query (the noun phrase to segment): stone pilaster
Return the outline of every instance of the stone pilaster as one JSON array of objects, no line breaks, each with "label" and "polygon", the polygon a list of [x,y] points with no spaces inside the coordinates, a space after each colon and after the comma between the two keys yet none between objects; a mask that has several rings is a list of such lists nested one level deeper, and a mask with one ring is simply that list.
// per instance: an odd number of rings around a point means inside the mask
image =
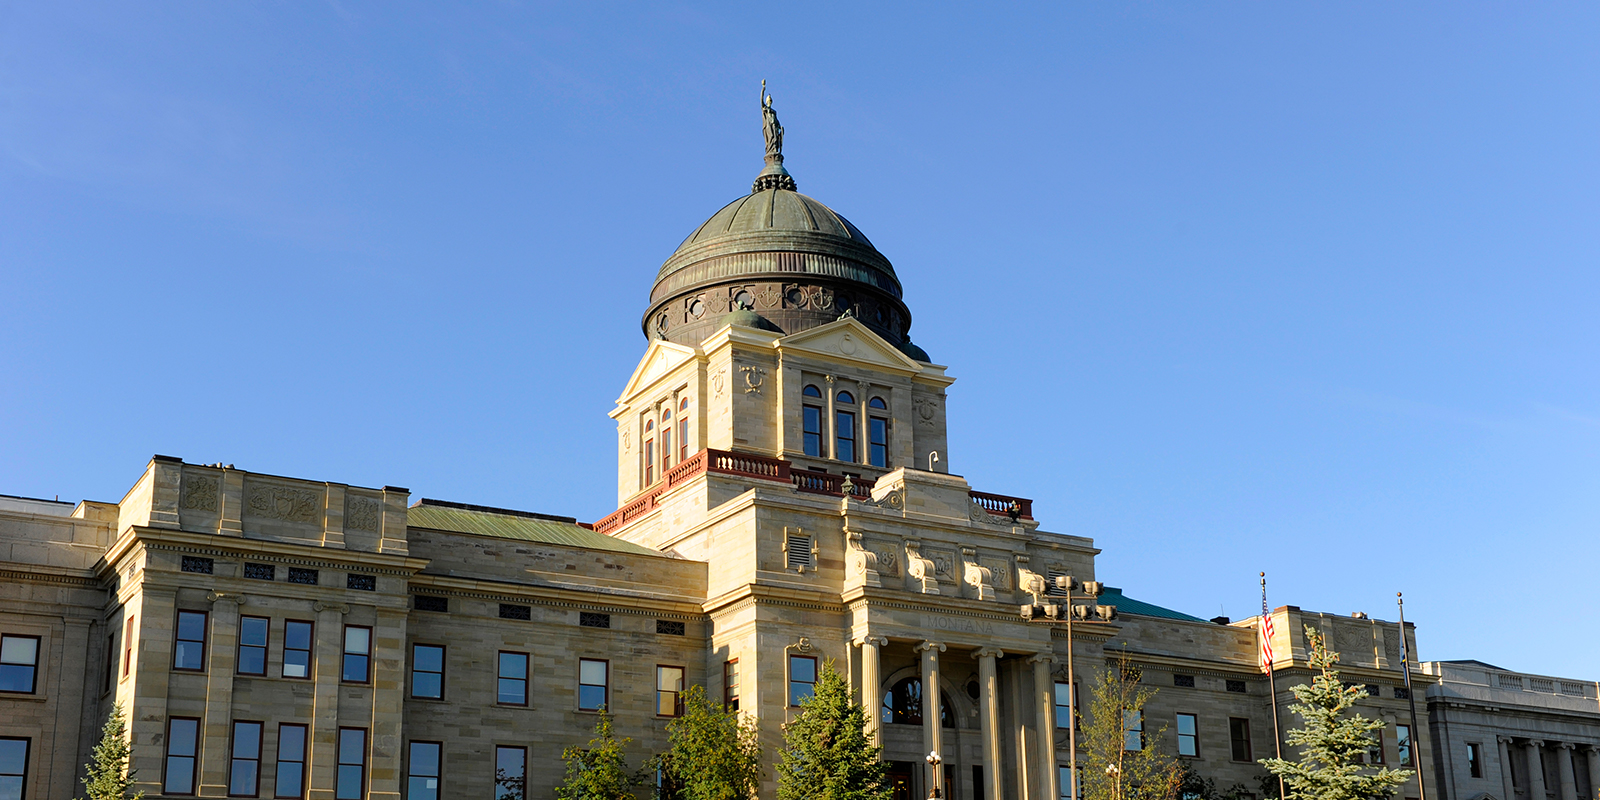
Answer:
[{"label": "stone pilaster", "polygon": [[1033,666],[1035,692],[1038,704],[1037,715],[1039,722],[1039,732],[1036,739],[1038,767],[1036,773],[1039,797],[1053,799],[1059,797],[1059,778],[1055,762],[1054,682],[1051,671],[1054,655],[1047,653],[1040,653],[1028,659]]},{"label": "stone pilaster", "polygon": [[983,791],[984,796],[990,798],[1002,798],[1002,777],[999,770],[1001,755],[998,684],[996,660],[1003,655],[1003,651],[991,647],[974,651],[973,656],[979,663],[980,691],[980,726],[983,743],[982,764],[986,786]]},{"label": "stone pilaster", "polygon": [[[947,648],[943,643],[924,641],[915,648],[921,655],[921,665],[924,735],[924,749],[930,753],[939,752],[942,758],[946,755],[941,751],[941,696],[938,655]],[[939,787],[939,769],[929,766],[927,774],[928,787]]]},{"label": "stone pilaster", "polygon": [[1543,743],[1540,739],[1530,740],[1524,744],[1527,760],[1529,782],[1529,800],[1545,800],[1547,791],[1544,777],[1544,770],[1541,756]]},{"label": "stone pilaster", "polygon": [[212,604],[208,621],[209,626],[206,659],[206,697],[198,753],[196,794],[203,796],[226,797],[228,792],[232,711],[232,694],[237,648],[241,598],[237,595],[212,592],[207,598]]},{"label": "stone pilaster", "polygon": [[309,800],[334,800],[337,772],[337,744],[339,724],[339,695],[344,614],[348,612],[348,606],[320,601],[315,604],[316,616],[312,729],[308,746],[307,780]]},{"label": "stone pilaster", "polygon": [[373,634],[372,681],[373,697],[369,767],[368,772],[369,800],[399,800],[401,791],[403,703],[407,613],[404,609],[379,609]]},{"label": "stone pilaster", "polygon": [[1505,800],[1515,800],[1514,775],[1512,765],[1511,754],[1512,741],[1510,737],[1501,736],[1497,738],[1499,762],[1501,773]]}]

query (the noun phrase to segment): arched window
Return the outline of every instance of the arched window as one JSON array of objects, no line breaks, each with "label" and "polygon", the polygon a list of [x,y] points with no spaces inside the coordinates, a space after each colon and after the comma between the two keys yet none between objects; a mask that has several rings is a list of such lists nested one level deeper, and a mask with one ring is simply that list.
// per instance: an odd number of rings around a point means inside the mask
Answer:
[{"label": "arched window", "polygon": [[[802,408],[802,437],[803,451],[807,456],[818,457],[823,457],[822,447],[823,435],[822,425],[823,409],[819,404],[805,403]],[[822,394],[815,385],[806,385],[803,390],[804,397],[821,399]]]},{"label": "arched window", "polygon": [[646,421],[643,446],[641,453],[643,460],[643,485],[647,487],[654,483],[655,448],[654,433],[654,420]]},{"label": "arched window", "polygon": [[820,391],[815,385],[806,385],[803,390],[803,395],[807,397],[819,398],[823,397]]},{"label": "arched window", "polygon": [[840,391],[837,396],[837,402],[845,404],[854,404],[855,402],[852,394],[847,391]]},{"label": "arched window", "polygon": [[688,398],[682,398],[679,404],[678,438],[679,444],[679,452],[678,459],[680,463],[687,458],[689,451],[689,423],[688,414],[689,402]]},{"label": "arched window", "polygon": [[661,466],[663,474],[669,469],[672,463],[674,453],[673,442],[673,413],[670,407],[662,413],[661,436]]},{"label": "arched window", "polygon": [[[922,682],[920,678],[907,678],[898,682],[884,695],[881,716],[883,723],[917,725],[923,724]],[[951,700],[946,692],[941,691],[941,727],[956,728],[954,709]]]},{"label": "arched window", "polygon": [[887,410],[886,402],[880,397],[873,397],[869,402],[869,408],[876,409]]}]

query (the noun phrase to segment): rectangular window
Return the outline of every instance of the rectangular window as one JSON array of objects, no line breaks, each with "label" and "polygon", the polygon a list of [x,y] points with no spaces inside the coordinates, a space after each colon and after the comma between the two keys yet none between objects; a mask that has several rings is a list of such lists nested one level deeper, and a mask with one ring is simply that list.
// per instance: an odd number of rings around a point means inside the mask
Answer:
[{"label": "rectangular window", "polygon": [[841,461],[856,462],[856,446],[855,413],[845,411],[836,411],[836,425],[835,429],[836,447],[836,459]]},{"label": "rectangular window", "polygon": [[[1067,800],[1072,797],[1072,788],[1073,772],[1070,766],[1062,765],[1058,765],[1058,798],[1061,800]],[[1082,796],[1081,791],[1078,796]]]},{"label": "rectangular window", "polygon": [[1054,686],[1055,724],[1056,728],[1065,728],[1072,724],[1074,717],[1073,706],[1075,695],[1074,687],[1064,682],[1056,682]]},{"label": "rectangular window", "polygon": [[282,672],[282,677],[287,678],[306,679],[311,677],[311,652],[313,637],[313,623],[305,621],[287,620],[285,630]]},{"label": "rectangular window", "polygon": [[188,556],[183,556],[181,560],[181,571],[186,572],[204,574],[214,574],[214,560],[209,558]]},{"label": "rectangular window", "polygon": [[585,627],[609,629],[611,626],[611,615],[607,613],[589,612],[580,612],[579,617],[579,626]]},{"label": "rectangular window", "polygon": [[661,434],[661,453],[662,463],[661,467],[663,475],[669,470],[672,463],[673,451],[673,431],[669,419],[663,426]]},{"label": "rectangular window", "polygon": [[207,613],[194,611],[178,611],[176,639],[173,658],[173,670],[203,671],[205,643],[207,624]]},{"label": "rectangular window", "polygon": [[1412,767],[1411,732],[1410,726],[1401,724],[1396,726],[1397,738],[1397,754],[1399,766],[1404,767]]},{"label": "rectangular window", "polygon": [[375,591],[376,587],[376,575],[351,574],[347,574],[347,589],[366,591]]},{"label": "rectangular window", "polygon": [[242,616],[240,620],[240,632],[236,672],[245,675],[266,675],[266,661],[270,620],[264,617]]},{"label": "rectangular window", "polygon": [[604,660],[580,659],[579,708],[583,710],[600,710],[608,704],[609,662]]},{"label": "rectangular window", "polygon": [[689,423],[687,416],[687,401],[683,401],[685,405],[681,406],[680,417],[678,424],[678,436],[679,448],[678,459],[680,463],[687,458],[689,450],[689,433],[688,429]]},{"label": "rectangular window", "polygon": [[814,693],[817,676],[817,658],[808,656],[791,655],[789,659],[789,706],[798,707],[804,699],[812,697]]},{"label": "rectangular window", "polygon": [[234,721],[233,726],[228,791],[229,796],[238,797],[255,797],[258,793],[262,723]]},{"label": "rectangular window", "polygon": [[252,563],[246,562],[243,567],[243,578],[270,581],[275,581],[275,565],[270,564]]},{"label": "rectangular window", "polygon": [[1231,751],[1232,760],[1238,762],[1249,762],[1253,761],[1249,720],[1242,718],[1230,718],[1229,723]]},{"label": "rectangular window", "polygon": [[1481,751],[1481,745],[1477,743],[1467,743],[1467,759],[1470,777],[1477,778],[1483,777]]},{"label": "rectangular window", "polygon": [[803,450],[806,456],[822,457],[821,444],[822,439],[821,420],[822,408],[807,405],[803,407]]},{"label": "rectangular window", "polygon": [[411,696],[421,698],[442,699],[445,648],[441,646],[414,644],[413,649],[412,686]]},{"label": "rectangular window", "polygon": [[275,798],[303,798],[308,727],[303,724],[284,723],[279,725],[278,736]]},{"label": "rectangular window", "polygon": [[414,595],[414,603],[413,607],[417,610],[422,611],[437,612],[448,613],[448,598],[439,596]]},{"label": "rectangular window", "polygon": [[130,617],[126,622],[123,642],[124,650],[122,666],[122,677],[128,677],[131,670],[133,659],[134,634],[135,630],[134,623],[134,618]]},{"label": "rectangular window", "polygon": [[40,642],[40,636],[5,635],[0,637],[0,692],[30,694],[35,692]]},{"label": "rectangular window", "polygon": [[1243,680],[1235,680],[1229,679],[1225,681],[1225,690],[1229,692],[1240,693],[1247,693],[1247,683]]},{"label": "rectangular window", "polygon": [[739,670],[738,659],[733,659],[724,663],[724,705],[726,711],[738,711],[740,699]]},{"label": "rectangular window", "polygon": [[657,665],[657,695],[656,712],[658,716],[675,717],[681,714],[680,698],[684,688],[684,667]]},{"label": "rectangular window", "polygon": [[24,800],[26,788],[28,759],[31,740],[27,738],[13,737],[0,737],[0,798],[7,800]]},{"label": "rectangular window", "polygon": [[655,451],[655,442],[653,438],[645,441],[642,454],[644,459],[644,485],[649,486],[654,483]]},{"label": "rectangular window", "polygon": [[103,692],[109,692],[112,684],[113,675],[115,671],[115,635],[107,636],[107,647],[105,659],[105,666],[103,680]]},{"label": "rectangular window", "polygon": [[1197,718],[1195,714],[1179,713],[1176,715],[1177,729],[1177,743],[1179,756],[1198,757]]},{"label": "rectangular window", "polygon": [[1184,688],[1195,688],[1195,679],[1193,675],[1174,674],[1174,686]]},{"label": "rectangular window", "polygon": [[289,567],[287,581],[291,583],[305,585],[319,585],[319,572],[317,569]]},{"label": "rectangular window", "polygon": [[656,630],[657,634],[665,635],[686,636],[686,624],[680,621],[666,620],[656,620]]},{"label": "rectangular window", "polygon": [[503,651],[498,654],[498,677],[497,704],[524,706],[528,705],[528,672],[529,654]]},{"label": "rectangular window", "polygon": [[163,792],[167,794],[186,795],[194,794],[194,783],[199,719],[174,717],[169,719],[167,738],[167,748],[164,769]]},{"label": "rectangular window", "polygon": [[410,743],[408,750],[408,776],[406,800],[437,800],[440,796],[441,759],[442,743],[436,742],[414,742]]},{"label": "rectangular window", "polygon": [[983,767],[980,765],[972,765],[972,776],[973,796],[974,800],[984,800],[985,796],[985,785]]},{"label": "rectangular window", "polygon": [[531,620],[531,606],[501,603],[498,607],[498,616],[503,619],[521,620],[526,621]]},{"label": "rectangular window", "polygon": [[881,467],[887,467],[888,441],[888,420],[883,418],[869,417],[869,463],[874,466]]},{"label": "rectangular window", "polygon": [[497,746],[495,762],[495,800],[526,800],[526,747]]},{"label": "rectangular window", "polygon": [[1368,748],[1367,755],[1367,762],[1373,764],[1385,764],[1385,749],[1383,745],[1383,735],[1381,729],[1372,733],[1372,745]]},{"label": "rectangular window", "polygon": [[1124,730],[1124,750],[1129,751],[1139,751],[1143,749],[1143,728],[1142,711],[1124,710],[1123,714]]},{"label": "rectangular window", "polygon": [[370,677],[371,627],[346,625],[344,629],[343,651],[341,680],[350,683],[367,683]]},{"label": "rectangular window", "polygon": [[366,740],[367,730],[360,728],[340,728],[337,749],[336,800],[361,800],[365,793]]}]

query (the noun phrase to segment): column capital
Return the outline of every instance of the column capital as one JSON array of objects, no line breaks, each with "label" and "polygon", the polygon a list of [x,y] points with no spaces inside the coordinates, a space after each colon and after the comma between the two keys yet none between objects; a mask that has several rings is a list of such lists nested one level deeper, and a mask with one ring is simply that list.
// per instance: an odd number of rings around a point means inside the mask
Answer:
[{"label": "column capital", "polygon": [[1583,744],[1578,746],[1591,754],[1595,754],[1600,755],[1600,744]]},{"label": "column capital", "polygon": [[1545,745],[1545,741],[1538,739],[1528,739],[1524,744],[1525,747],[1532,748],[1540,748]]},{"label": "column capital", "polygon": [[972,652],[971,656],[976,659],[989,658],[996,658],[1003,657],[1004,651],[998,648],[990,647],[985,647]]},{"label": "column capital", "polygon": [[1514,744],[1515,742],[1514,737],[1503,735],[1498,735],[1496,738],[1499,743],[1508,744]]},{"label": "column capital", "polygon": [[1579,745],[1571,742],[1557,742],[1551,744],[1552,747],[1560,749],[1573,750]]},{"label": "column capital", "polygon": [[868,635],[856,638],[852,643],[858,646],[873,646],[882,647],[888,645],[888,638],[880,636]]},{"label": "column capital", "polygon": [[926,640],[915,646],[914,651],[920,653],[931,650],[940,653],[944,652],[947,648],[944,643]]},{"label": "column capital", "polygon": [[1042,652],[1034,655],[1029,658],[1029,663],[1039,664],[1040,663],[1052,663],[1056,660],[1054,654],[1049,652]]}]

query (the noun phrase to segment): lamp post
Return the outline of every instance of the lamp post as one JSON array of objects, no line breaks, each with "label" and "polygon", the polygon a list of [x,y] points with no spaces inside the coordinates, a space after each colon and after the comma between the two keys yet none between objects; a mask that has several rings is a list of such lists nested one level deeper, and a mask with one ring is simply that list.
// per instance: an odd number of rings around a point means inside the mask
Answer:
[{"label": "lamp post", "polygon": [[[1097,581],[1080,581],[1070,576],[1059,576],[1054,579],[1054,588],[1066,594],[1066,623],[1068,651],[1066,656],[1070,715],[1068,722],[1069,742],[1070,800],[1079,800],[1076,749],[1076,729],[1077,699],[1074,662],[1074,645],[1073,632],[1075,619],[1083,624],[1098,625],[1109,623],[1116,618],[1116,606],[1095,604],[1095,600],[1103,593],[1104,585]],[[1029,621],[1058,621],[1062,615],[1061,606],[1036,603],[1022,606],[1022,616]],[[1074,600],[1087,600],[1089,604],[1079,605]],[[1073,593],[1080,590],[1084,593],[1080,596]]]},{"label": "lamp post", "polygon": [[933,768],[933,783],[929,795],[930,800],[942,797],[941,787],[942,783],[942,759],[940,755],[937,751],[932,751],[925,758],[926,762]]}]

